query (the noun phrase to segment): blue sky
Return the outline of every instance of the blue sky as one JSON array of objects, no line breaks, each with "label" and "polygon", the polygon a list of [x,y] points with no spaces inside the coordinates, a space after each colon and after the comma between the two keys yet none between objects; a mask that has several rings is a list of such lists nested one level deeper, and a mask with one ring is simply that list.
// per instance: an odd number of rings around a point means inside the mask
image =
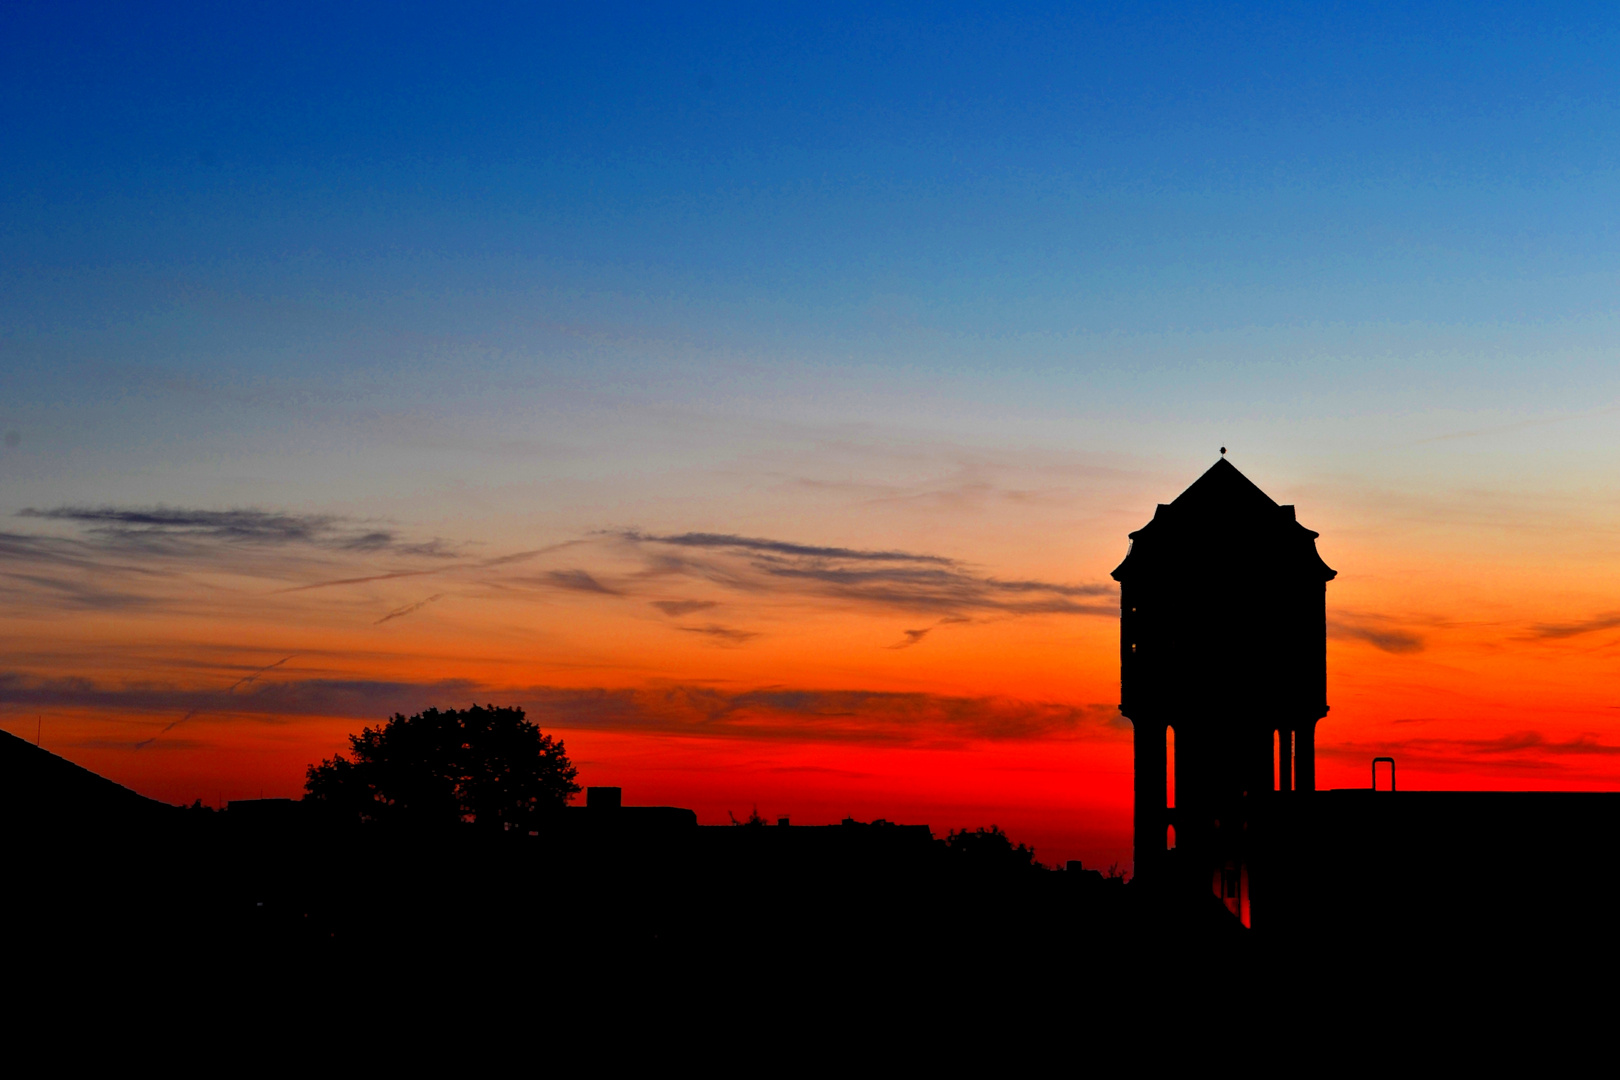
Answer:
[{"label": "blue sky", "polygon": [[346,500],[301,455],[343,456],[368,484],[420,493],[393,475],[393,449],[366,465],[367,425],[429,427],[519,441],[541,423],[577,462],[691,455],[672,412],[725,432],[740,456],[789,417],[823,431],[850,424],[907,428],[921,437],[1204,460],[1216,442],[1325,469],[1417,439],[1587,413],[1614,401],[1615,18],[1602,8],[1565,7],[1242,5],[735,8],[358,5],[21,5],[2,15],[3,125],[0,419],[22,440],[11,461],[18,503],[127,496],[182,501],[222,458],[255,476],[309,473],[309,488],[276,492],[281,499]]},{"label": "blue sky", "polygon": [[361,410],[439,410],[453,427],[500,422],[515,403],[574,416],[684,405],[820,423],[912,421],[994,443],[1019,424],[1083,425],[1117,448],[1124,421],[1162,443],[1183,433],[1302,453],[1290,422],[1356,423],[1346,450],[1397,442],[1415,414],[1418,435],[1586,410],[1612,399],[1616,112],[1615,18],[1602,8],[1451,5],[786,6],[721,8],[365,5],[165,6],[8,6],[3,39],[0,325],[6,419],[31,447],[65,424],[117,454],[178,455],[198,433],[285,429],[263,402],[293,402],[308,437],[339,444]]},{"label": "blue sky", "polygon": [[[188,284],[270,301],[356,302],[379,318],[462,333],[509,301],[539,299],[630,326],[670,326],[776,351],[902,357],[872,306],[960,339],[1414,322],[1447,326],[1582,318],[1605,309],[1600,278],[1613,268],[1614,20],[1580,12],[1300,6],[953,9],[720,8],[696,17],[670,9],[603,7],[592,16],[521,5],[448,11],[402,5],[263,9],[22,6],[7,14],[4,199],[13,330],[78,335],[165,303],[184,306]],[[972,365],[977,350],[962,341],[936,362]],[[277,318],[267,311],[259,336],[272,345]]]}]

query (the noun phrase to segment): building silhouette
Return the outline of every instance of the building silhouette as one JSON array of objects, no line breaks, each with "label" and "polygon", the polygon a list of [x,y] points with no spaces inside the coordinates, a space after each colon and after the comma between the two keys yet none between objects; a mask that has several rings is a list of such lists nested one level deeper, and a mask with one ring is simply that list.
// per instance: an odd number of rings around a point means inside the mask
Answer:
[{"label": "building silhouette", "polygon": [[1135,751],[1135,863],[1137,876],[1148,882],[1171,873],[1208,875],[1212,888],[1246,924],[1256,875],[1257,840],[1282,803],[1314,789],[1314,725],[1326,714],[1325,587],[1337,574],[1316,553],[1316,534],[1296,521],[1294,506],[1277,504],[1223,457],[1171,503],[1159,505],[1150,523],[1130,534],[1131,550],[1112,576],[1121,583],[1121,711],[1133,723]]},{"label": "building silhouette", "polygon": [[1412,947],[1522,951],[1555,936],[1589,947],[1620,945],[1620,924],[1611,913],[1620,889],[1620,792],[1396,791],[1394,759],[1374,756],[1368,788],[1315,790],[1315,727],[1326,714],[1326,584],[1337,576],[1316,551],[1317,534],[1298,523],[1292,506],[1278,505],[1223,457],[1131,537],[1131,548],[1113,575],[1121,584],[1121,711],[1134,725],[1135,878],[1148,891],[1207,903],[1210,892],[1246,926],[1279,939],[1327,941],[1348,947]]}]

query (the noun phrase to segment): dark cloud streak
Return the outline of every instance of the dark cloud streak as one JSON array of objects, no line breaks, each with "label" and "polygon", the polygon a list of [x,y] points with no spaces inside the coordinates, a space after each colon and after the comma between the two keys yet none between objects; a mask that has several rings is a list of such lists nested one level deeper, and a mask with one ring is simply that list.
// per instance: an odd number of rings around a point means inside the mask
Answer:
[{"label": "dark cloud streak", "polygon": [[[478,560],[451,550],[441,541],[418,543],[350,517],[250,509],[225,510],[65,506],[21,511],[23,517],[80,529],[78,536],[0,534],[0,560],[14,585],[0,595],[69,609],[94,610],[203,601],[217,583],[195,581],[196,588],[143,591],[109,584],[108,575],[121,572],[114,559],[152,580],[203,571],[267,579],[277,595],[367,585],[419,577],[453,575],[464,584],[519,591],[536,585],[589,596],[645,598],[668,617],[679,618],[716,605],[716,601],[651,599],[697,583],[772,603],[806,602],[940,617],[984,614],[1117,616],[1117,588],[1111,583],[1081,584],[988,576],[958,559],[929,553],[802,543],[719,532],[660,534],[623,530]],[[582,544],[581,553],[619,560],[611,569],[580,557],[573,565],[514,574],[501,569]],[[741,644],[749,632],[707,626],[681,628]],[[640,561],[639,567],[622,565],[626,554]]]},{"label": "dark cloud streak", "polygon": [[[746,593],[794,592],[845,602],[907,611],[951,615],[972,611],[991,611],[1012,614],[1064,614],[1117,617],[1116,587],[1111,584],[1068,584],[1021,579],[1007,580],[976,574],[955,559],[893,550],[877,551],[800,544],[723,534],[700,533],[660,536],[631,530],[615,534],[621,539],[646,549],[648,576],[681,575],[698,578]],[[680,555],[657,549],[670,546],[708,553]]]},{"label": "dark cloud streak", "polygon": [[1531,627],[1531,637],[1539,639],[1561,639],[1620,627],[1620,613],[1607,613],[1582,622],[1561,624],[1537,624]]},{"label": "dark cloud streak", "polygon": [[1336,616],[1328,618],[1327,631],[1329,636],[1336,639],[1361,641],[1391,654],[1408,654],[1422,651],[1426,644],[1421,636],[1406,630],[1388,627],[1382,620],[1374,619]]},{"label": "dark cloud streak", "polygon": [[761,538],[744,537],[736,534],[692,533],[664,536],[645,534],[632,529],[617,534],[627,539],[639,542],[649,542],[681,547],[743,550],[785,556],[819,558],[871,562],[922,562],[947,566],[956,565],[955,560],[941,556],[894,551],[876,551],[839,547],[807,545]]},{"label": "dark cloud streak", "polygon": [[622,595],[616,590],[605,586],[584,569],[551,570],[545,574],[542,580],[546,584],[566,590],[612,596]]},{"label": "dark cloud streak", "polygon": [[1318,752],[1321,756],[1362,763],[1374,756],[1399,756],[1402,761],[1447,771],[1465,771],[1488,766],[1519,770],[1542,771],[1561,767],[1557,759],[1620,756],[1620,746],[1604,743],[1596,733],[1588,732],[1562,740],[1551,740],[1538,731],[1526,730],[1482,739],[1423,737],[1380,742],[1319,745]]},{"label": "dark cloud streak", "polygon": [[304,514],[248,508],[217,510],[163,507],[143,508],[64,506],[44,510],[28,508],[18,512],[20,517],[69,523],[83,529],[102,550],[179,555],[204,549],[209,544],[252,546],[304,546],[364,554],[381,553],[440,558],[454,555],[444,541],[408,542],[389,530],[363,527],[349,518],[326,514]]},{"label": "dark cloud streak", "polygon": [[918,644],[930,633],[932,628],[924,628],[922,629],[911,629],[903,630],[904,640],[894,645],[886,646],[889,650],[902,650]]},{"label": "dark cloud streak", "polygon": [[0,700],[13,708],[81,708],[125,716],[183,709],[187,712],[163,732],[206,712],[222,723],[249,718],[260,722],[302,717],[343,717],[362,723],[428,707],[487,701],[522,705],[543,728],[631,732],[699,737],[900,745],[958,745],[969,739],[1012,740],[1069,736],[1119,741],[1130,737],[1112,705],[1078,705],[997,697],[964,697],[922,693],[770,687],[739,691],[680,684],[626,689],[549,687],[491,687],[460,679],[417,683],[384,680],[292,679],[251,683],[239,679],[240,692],[157,686],[105,686],[86,679],[42,679],[12,673],[0,675]]},{"label": "dark cloud streak", "polygon": [[111,611],[130,610],[152,606],[154,600],[144,595],[108,588],[94,582],[80,582],[47,575],[6,571],[0,573],[0,581],[8,581],[33,586],[32,590],[24,590],[0,588],[0,593],[15,593],[19,599],[37,601],[41,591],[51,597],[58,606],[85,611]]},{"label": "dark cloud streak", "polygon": [[700,627],[681,626],[676,628],[682,632],[705,635],[719,643],[731,645],[740,645],[760,636],[758,632],[748,631],[711,623]]},{"label": "dark cloud streak", "polygon": [[672,617],[678,617],[716,607],[717,603],[713,601],[685,600],[672,601],[668,600],[651,601],[653,607],[657,608],[666,615]]}]

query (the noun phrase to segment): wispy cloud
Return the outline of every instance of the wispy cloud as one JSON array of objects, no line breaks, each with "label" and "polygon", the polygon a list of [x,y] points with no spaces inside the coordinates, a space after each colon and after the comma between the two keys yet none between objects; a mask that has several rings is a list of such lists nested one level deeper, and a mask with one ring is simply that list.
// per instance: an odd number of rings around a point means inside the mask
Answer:
[{"label": "wispy cloud", "polygon": [[305,546],[360,553],[388,552],[415,556],[448,557],[454,553],[444,541],[406,541],[393,530],[335,515],[295,513],[248,508],[217,510],[166,507],[140,508],[65,506],[48,509],[23,509],[18,516],[75,524],[104,548],[123,551],[180,553],[209,543],[257,546]]},{"label": "wispy cloud", "polygon": [[1537,624],[1531,627],[1531,637],[1543,639],[1558,639],[1607,630],[1620,627],[1620,613],[1607,613],[1584,621],[1558,624]]},{"label": "wispy cloud", "polygon": [[1422,636],[1408,629],[1394,625],[1393,621],[1380,616],[1339,614],[1330,616],[1327,623],[1327,633],[1331,638],[1360,641],[1392,654],[1408,654],[1422,651],[1426,643]]},{"label": "wispy cloud", "polygon": [[1110,583],[1078,584],[1022,579],[1005,580],[982,574],[954,559],[935,554],[825,546],[713,533],[654,535],[628,529],[617,537],[648,553],[647,577],[683,575],[747,593],[794,593],[855,604],[922,613],[955,614],[978,611],[1030,614],[1042,613],[1117,616],[1116,587]]},{"label": "wispy cloud", "polygon": [[53,607],[85,611],[108,611],[129,610],[151,606],[154,599],[145,594],[116,587],[102,580],[77,578],[48,573],[32,573],[13,571],[0,571],[0,595],[26,602],[44,600]]},{"label": "wispy cloud", "polygon": [[1364,763],[1374,756],[1396,756],[1404,763],[1409,759],[1428,768],[1450,771],[1462,771],[1488,765],[1499,768],[1536,771],[1558,768],[1557,758],[1608,757],[1620,755],[1620,746],[1603,742],[1598,733],[1586,732],[1566,739],[1550,739],[1536,730],[1524,730],[1486,738],[1419,737],[1372,743],[1319,744],[1318,755]]},{"label": "wispy cloud", "polygon": [[581,569],[568,569],[566,570],[553,570],[546,573],[541,580],[554,587],[572,591],[594,593],[611,596],[621,595],[618,591],[607,587],[585,570]]},{"label": "wispy cloud", "polygon": [[779,556],[870,562],[928,563],[953,566],[955,561],[941,556],[909,553],[895,550],[867,550],[833,546],[808,545],[769,539],[746,537],[740,535],[693,532],[675,535],[651,535],[628,529],[620,534],[627,539],[652,542],[680,547],[750,551]]},{"label": "wispy cloud", "polygon": [[741,645],[759,636],[758,632],[748,631],[711,623],[703,626],[683,626],[676,628],[684,632],[705,635],[718,643],[730,645]]},{"label": "wispy cloud", "polygon": [[[23,511],[23,518],[72,530],[72,535],[0,533],[0,602],[85,611],[152,606],[207,612],[226,595],[239,598],[259,592],[254,586],[231,581],[222,592],[219,576],[265,581],[264,595],[284,596],[436,578],[435,598],[453,594],[517,597],[537,586],[589,597],[643,600],[674,621],[725,603],[814,605],[843,611],[858,608],[945,620],[988,614],[1117,616],[1116,585],[999,577],[960,560],[933,552],[809,543],[724,532],[653,533],[636,530],[603,531],[541,547],[479,558],[439,540],[419,541],[392,527],[336,515],[267,510],[66,506]],[[758,633],[718,623],[674,627],[719,643],[742,644]],[[379,625],[420,609],[395,598]],[[713,597],[687,600],[679,594],[700,589]],[[567,563],[545,560],[568,548]],[[907,644],[917,644],[926,634],[907,635]]]},{"label": "wispy cloud", "polygon": [[[289,583],[281,592],[303,590],[297,578],[325,572],[327,586],[337,581],[353,584],[441,572],[464,562],[444,540],[418,541],[372,522],[338,516],[249,509],[224,510],[63,506],[50,509],[25,509],[16,516],[56,528],[36,533],[0,532],[0,601],[40,610],[203,609],[219,594],[218,580],[205,581],[195,575],[223,575]],[[377,569],[383,559],[397,565]]]},{"label": "wispy cloud", "polygon": [[158,572],[132,563],[108,566],[103,555],[81,540],[53,536],[0,532],[0,561],[29,561],[38,563],[64,565],[79,568],[109,569],[136,574]]},{"label": "wispy cloud", "polygon": [[289,657],[249,673],[254,681],[239,680],[235,688],[190,687],[156,683],[113,684],[84,678],[43,678],[17,672],[0,673],[0,701],[10,708],[31,709],[67,708],[87,710],[125,718],[182,712],[179,723],[203,713],[264,718],[313,717],[383,718],[397,711],[410,711],[445,702],[470,702],[486,689],[464,679],[417,683],[391,680],[282,678],[268,683],[258,677],[286,663]]},{"label": "wispy cloud", "polygon": [[902,650],[918,644],[937,627],[945,625],[971,622],[971,619],[964,617],[946,617],[939,620],[933,626],[919,629],[907,629],[902,631],[903,636],[902,641],[884,648],[891,650]]},{"label": "wispy cloud", "polygon": [[686,600],[657,600],[650,603],[669,617],[678,617],[713,608],[718,604],[714,601]]}]

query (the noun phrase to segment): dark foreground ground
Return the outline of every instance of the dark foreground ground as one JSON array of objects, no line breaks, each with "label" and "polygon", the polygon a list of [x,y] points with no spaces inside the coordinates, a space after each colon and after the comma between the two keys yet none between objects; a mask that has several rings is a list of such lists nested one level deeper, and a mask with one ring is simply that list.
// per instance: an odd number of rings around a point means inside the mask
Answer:
[{"label": "dark foreground ground", "polygon": [[6,1015],[219,1033],[294,1056],[390,1030],[389,1051],[461,1038],[546,1053],[545,1039],[604,1061],[700,1053],[777,1066],[863,1045],[872,1053],[1049,1055],[1056,1048],[1123,1061],[1194,1053],[1222,1063],[1258,1044],[1274,1053],[1389,1054],[1393,1045],[1452,1051],[1540,1042],[1550,1056],[1608,1025],[1615,1005],[1612,897],[1579,909],[1579,920],[1523,922],[1490,900],[1406,926],[1397,894],[1337,905],[1330,920],[1283,939],[1244,931],[1212,895],[1111,882],[1094,873],[954,858],[924,830],[884,824],[700,828],[676,815],[571,810],[531,836],[460,829],[406,832],[339,824],[290,806],[215,813],[160,807],[114,786],[85,788],[71,807],[47,796],[90,775],[16,768],[16,746],[2,754]]},{"label": "dark foreground ground", "polygon": [[[648,826],[623,812],[579,811],[534,835],[456,830],[404,831],[337,825],[295,812],[274,821],[242,821],[236,813],[177,812],[165,824],[112,824],[66,835],[55,830],[11,838],[6,921],[27,952],[95,964],[120,956],[152,973],[190,974],[201,982],[276,985],[384,972],[395,987],[473,980],[489,987],[511,983],[540,998],[590,996],[653,1006],[652,986],[711,985],[758,1007],[830,988],[866,1000],[907,982],[911,993],[989,973],[1039,972],[1054,966],[1101,972],[1117,966],[1137,933],[1142,906],[1130,887],[1095,874],[953,860],[924,830],[876,822],[809,828]],[[1212,900],[1196,933],[1214,948],[1238,949],[1241,932]]]},{"label": "dark foreground ground", "polygon": [[1141,942],[1185,941],[1186,948],[1235,957],[1243,948],[1241,932],[1214,902],[1163,924],[1131,887],[1095,873],[1033,869],[1018,860],[952,858],[925,828],[859,823],[827,827],[698,827],[688,811],[570,809],[527,833],[389,829],[336,822],[297,805],[245,805],[220,813],[161,806],[11,737],[0,735],[0,903],[10,987],[38,987],[37,997],[231,1012],[297,1004],[317,1014],[386,1006],[402,1016],[446,1000],[591,1020],[613,1015],[633,1027],[695,1012],[753,1026],[808,1008],[874,1020],[934,1009],[1003,1010],[1013,1001],[1092,998],[1105,1011],[1132,971],[1157,981],[1157,961],[1143,963]]}]

